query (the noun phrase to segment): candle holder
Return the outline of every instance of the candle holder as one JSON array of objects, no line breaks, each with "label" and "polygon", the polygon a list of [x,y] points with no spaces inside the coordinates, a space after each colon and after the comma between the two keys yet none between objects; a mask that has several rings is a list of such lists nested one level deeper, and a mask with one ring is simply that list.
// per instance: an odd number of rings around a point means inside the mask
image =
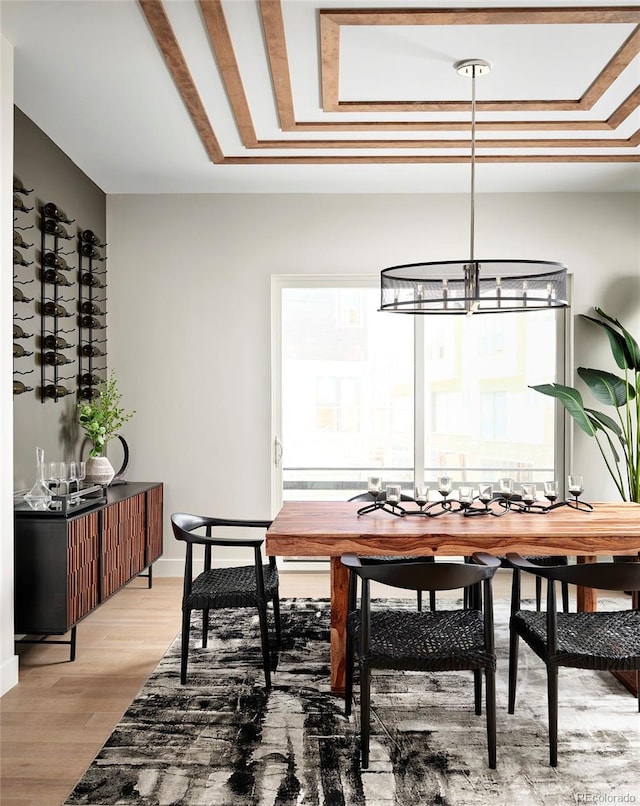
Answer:
[{"label": "candle holder", "polygon": [[368,480],[368,492],[372,497],[372,502],[360,508],[357,512],[358,516],[375,511],[380,510],[399,517],[404,517],[407,513],[405,509],[401,504],[402,494],[400,485],[387,485],[384,494],[381,488],[381,479],[378,477],[370,477]]}]

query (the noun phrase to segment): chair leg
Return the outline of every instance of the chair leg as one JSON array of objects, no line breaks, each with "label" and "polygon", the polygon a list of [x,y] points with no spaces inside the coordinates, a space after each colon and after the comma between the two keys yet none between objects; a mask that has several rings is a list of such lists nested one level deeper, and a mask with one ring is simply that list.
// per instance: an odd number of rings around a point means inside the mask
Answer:
[{"label": "chair leg", "polygon": [[563,609],[564,613],[569,613],[569,594],[568,583],[562,581],[561,586],[562,593]]},{"label": "chair leg", "polygon": [[430,608],[432,612],[436,612],[436,595],[435,591],[431,591],[429,592],[430,602]]},{"label": "chair leg", "polygon": [[208,644],[209,620],[209,608],[202,610],[202,647],[206,648]]},{"label": "chair leg", "polygon": [[640,670],[636,670],[636,687],[638,703],[638,710],[640,713]]},{"label": "chair leg", "polygon": [[191,613],[191,610],[183,610],[182,621],[181,655],[181,669],[180,680],[182,685],[186,684],[187,672],[187,666],[189,647]]},{"label": "chair leg", "polygon": [[281,629],[281,619],[279,598],[279,594],[277,590],[272,601],[275,625],[276,640],[276,644],[278,648],[280,647],[282,642]]},{"label": "chair leg", "polygon": [[354,648],[353,638],[347,629],[346,639],[345,662],[345,717],[349,717],[351,713],[353,694]]},{"label": "chair leg", "polygon": [[370,682],[371,673],[369,668],[365,665],[361,664],[360,669],[360,690],[361,712],[361,765],[362,769],[367,769],[369,765],[370,733]]},{"label": "chair leg", "polygon": [[475,715],[481,715],[482,711],[482,670],[480,669],[473,670],[474,678],[474,693]]},{"label": "chair leg", "polygon": [[496,768],[497,754],[497,741],[496,708],[495,672],[491,669],[485,670],[486,696],[486,707],[487,735],[489,766],[492,770]]},{"label": "chair leg", "polygon": [[518,663],[519,641],[519,637],[515,630],[511,628],[510,633],[509,666],[508,699],[508,714],[514,714],[515,706]]},{"label": "chair leg", "polygon": [[264,673],[265,677],[265,684],[267,689],[271,689],[270,662],[270,658],[267,615],[266,610],[266,603],[263,602],[262,604],[258,606],[258,611],[260,623],[261,640],[262,648]]},{"label": "chair leg", "polygon": [[418,589],[417,594],[417,608],[420,613],[422,610],[422,591]]},{"label": "chair leg", "polygon": [[558,726],[558,668],[554,666],[547,666],[548,707],[549,737],[549,748],[550,766],[557,767],[557,748]]},{"label": "chair leg", "polygon": [[[541,600],[542,582],[541,577],[536,576],[535,580],[536,600],[536,610],[539,611],[541,610]],[[552,582],[548,584],[553,584]]]}]

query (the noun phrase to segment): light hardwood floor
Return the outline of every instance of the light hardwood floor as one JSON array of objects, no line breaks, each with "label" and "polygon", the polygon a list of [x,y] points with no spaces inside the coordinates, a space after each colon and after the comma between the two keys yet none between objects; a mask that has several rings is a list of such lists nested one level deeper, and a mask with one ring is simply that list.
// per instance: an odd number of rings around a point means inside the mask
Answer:
[{"label": "light hardwood floor", "polygon": [[[0,700],[1,754],[0,802],[4,806],[58,806],[63,803],[79,778],[90,764],[180,629],[181,579],[155,578],[150,590],[145,579],[139,577],[117,593],[79,624],[77,632],[77,654],[75,662],[68,663],[68,646],[25,645],[20,646],[20,681]],[[281,573],[281,596],[328,597],[329,585],[327,573]],[[508,600],[511,575],[508,571],[498,571],[494,585],[495,597]]]}]

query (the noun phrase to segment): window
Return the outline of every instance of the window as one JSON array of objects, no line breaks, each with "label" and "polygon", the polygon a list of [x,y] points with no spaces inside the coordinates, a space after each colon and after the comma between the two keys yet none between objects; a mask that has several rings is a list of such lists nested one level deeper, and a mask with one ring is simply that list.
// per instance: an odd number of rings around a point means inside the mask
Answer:
[{"label": "window", "polygon": [[562,379],[563,368],[556,359],[562,354],[563,312],[555,310],[465,317],[388,315],[379,312],[378,278],[327,277],[276,277],[273,282],[274,361],[273,430],[278,449],[273,489],[274,506],[293,498],[345,500],[365,490],[367,476],[382,471],[384,483],[399,482],[410,492],[415,482],[434,483],[439,472],[448,471],[456,483],[494,481],[499,475],[511,475],[518,481],[563,477],[554,402],[530,389],[530,385]]}]

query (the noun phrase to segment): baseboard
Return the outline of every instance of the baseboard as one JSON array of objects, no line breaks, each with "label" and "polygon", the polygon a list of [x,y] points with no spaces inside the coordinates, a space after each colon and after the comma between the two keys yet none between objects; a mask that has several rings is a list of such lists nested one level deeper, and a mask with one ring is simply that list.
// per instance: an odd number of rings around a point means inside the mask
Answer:
[{"label": "baseboard", "polygon": [[19,683],[19,660],[18,656],[14,654],[0,665],[0,696],[2,696]]}]

